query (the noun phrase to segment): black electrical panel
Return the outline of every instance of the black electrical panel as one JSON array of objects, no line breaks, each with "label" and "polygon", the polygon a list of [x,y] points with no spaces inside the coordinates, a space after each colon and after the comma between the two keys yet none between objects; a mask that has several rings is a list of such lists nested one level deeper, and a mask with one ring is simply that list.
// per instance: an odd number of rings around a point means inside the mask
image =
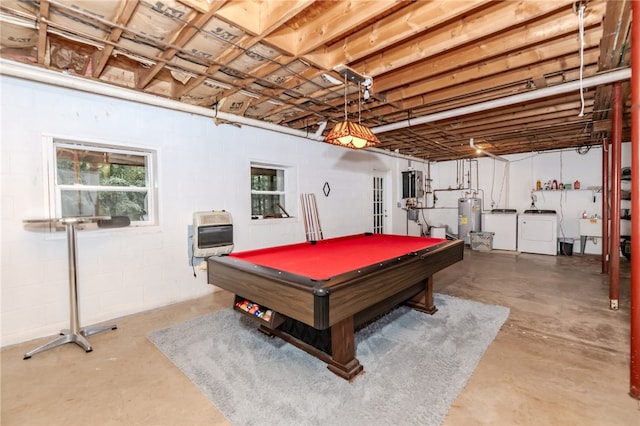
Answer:
[{"label": "black electrical panel", "polygon": [[402,171],[402,199],[413,198],[421,198],[424,194],[422,186],[422,172],[413,170],[407,171]]}]

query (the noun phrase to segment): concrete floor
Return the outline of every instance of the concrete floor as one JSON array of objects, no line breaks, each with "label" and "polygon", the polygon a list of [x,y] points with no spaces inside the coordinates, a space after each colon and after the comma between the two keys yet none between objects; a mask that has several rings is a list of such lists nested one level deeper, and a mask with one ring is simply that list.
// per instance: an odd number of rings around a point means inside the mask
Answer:
[{"label": "concrete floor", "polygon": [[[640,425],[640,403],[629,396],[629,264],[622,258],[621,298],[619,311],[608,310],[608,278],[600,274],[600,259],[595,256],[551,256],[465,250],[465,260],[435,275],[435,288],[437,292],[482,302],[507,306],[512,310],[509,317],[445,419],[444,426],[467,425]],[[219,291],[198,299],[115,320],[119,328],[89,337],[95,351],[87,353],[72,343],[36,355],[30,360],[22,360],[24,353],[48,341],[50,337],[5,348],[1,352],[1,425],[223,425],[228,423],[191,382],[146,339],[147,333],[219,309],[231,307],[232,295]],[[409,423],[399,418],[398,425]]]}]

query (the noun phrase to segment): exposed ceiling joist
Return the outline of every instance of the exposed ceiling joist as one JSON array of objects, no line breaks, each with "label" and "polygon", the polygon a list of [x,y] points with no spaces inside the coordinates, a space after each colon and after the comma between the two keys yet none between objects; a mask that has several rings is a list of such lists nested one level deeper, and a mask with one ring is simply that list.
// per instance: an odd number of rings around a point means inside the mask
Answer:
[{"label": "exposed ceiling joist", "polygon": [[[344,120],[345,88],[335,67],[342,65],[373,80],[365,102],[361,85],[347,84],[347,116],[379,131],[380,148],[437,161],[476,156],[467,139],[475,136],[489,142],[497,155],[599,144],[610,133],[611,84],[605,83],[584,89],[584,114],[575,114],[578,90],[502,107],[499,100],[578,82],[612,70],[630,67],[631,0],[492,1],[488,0],[407,1],[231,0],[110,0],[90,2],[77,0],[3,0],[0,4],[0,54],[2,58],[110,84],[204,108],[233,117],[307,135],[327,133],[337,121]],[[630,85],[623,80],[623,139],[630,136]],[[475,112],[468,108],[481,104],[491,108]],[[454,119],[441,113],[449,111],[464,114]],[[453,122],[468,123],[453,130]]]}]

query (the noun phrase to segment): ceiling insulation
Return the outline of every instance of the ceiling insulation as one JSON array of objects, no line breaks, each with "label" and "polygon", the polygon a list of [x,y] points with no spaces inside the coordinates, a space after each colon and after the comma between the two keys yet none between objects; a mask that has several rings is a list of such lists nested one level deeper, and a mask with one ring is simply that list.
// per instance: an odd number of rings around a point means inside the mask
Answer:
[{"label": "ceiling insulation", "polygon": [[[611,83],[544,96],[545,90],[630,66],[631,1],[578,1],[554,0],[489,1],[483,0],[412,1],[214,0],[3,0],[0,4],[0,54],[2,58],[73,75],[314,134],[319,128],[325,134],[346,116],[373,129],[381,142],[379,148],[434,161],[452,160],[477,156],[468,141],[472,138],[488,152],[496,155],[562,149],[587,149],[610,137]],[[419,124],[419,118],[512,97],[532,93],[542,95],[522,102]],[[623,140],[630,140],[630,81],[623,78]],[[364,87],[348,80],[346,88],[340,66],[372,78],[368,99],[364,100]],[[394,130],[381,131],[394,123],[404,123]]]}]

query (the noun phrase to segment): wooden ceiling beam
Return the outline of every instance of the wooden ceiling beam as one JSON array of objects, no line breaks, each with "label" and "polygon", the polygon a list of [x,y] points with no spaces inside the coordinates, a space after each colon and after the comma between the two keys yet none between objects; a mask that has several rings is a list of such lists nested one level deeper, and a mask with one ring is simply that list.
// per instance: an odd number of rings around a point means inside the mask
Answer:
[{"label": "wooden ceiling beam", "polygon": [[617,0],[607,2],[607,8],[603,23],[603,35],[601,45],[600,66],[600,70],[610,70],[621,66],[623,61],[623,52],[630,49],[631,21],[632,17],[630,0]]},{"label": "wooden ceiling beam", "polygon": [[[332,69],[339,64],[349,64],[401,42],[405,39],[414,37],[428,30],[439,26],[460,15],[464,15],[489,3],[485,0],[475,0],[473,1],[451,1],[444,4],[440,2],[415,2],[394,14],[383,18],[366,28],[346,37],[339,43],[328,46],[324,46],[305,55],[305,59],[323,69]],[[319,43],[318,46],[325,43]]]},{"label": "wooden ceiling beam", "polygon": [[[265,21],[255,37],[246,36],[225,52],[221,57],[217,58],[217,62],[228,63],[239,57],[251,47],[259,43],[267,35],[281,26],[292,17],[299,13],[314,2],[311,0],[303,0],[299,1],[286,1],[269,2],[261,3],[264,8],[260,13],[260,19]],[[242,86],[246,87],[261,78],[267,76],[281,68],[282,64],[278,61],[269,61],[260,68],[253,70],[252,76],[240,82],[236,82],[232,83],[235,87],[226,91],[221,95],[221,100],[237,92]],[[228,19],[239,11],[234,8],[236,7],[244,8],[249,7],[241,1],[236,5],[230,5],[224,10],[218,11],[218,16]],[[199,78],[179,92],[181,97],[198,86],[204,81],[204,78]],[[297,58],[287,57],[283,64],[294,62]],[[221,67],[211,67],[208,73],[216,73]]]},{"label": "wooden ceiling beam", "polygon": [[590,143],[590,133],[582,133],[580,128],[566,128],[561,127],[553,128],[541,129],[539,133],[532,133],[516,135],[511,134],[509,137],[497,137],[487,141],[496,149],[501,148],[507,151],[510,151],[509,145],[525,143],[528,151],[535,151],[539,152],[551,149],[564,148],[570,146],[574,147],[586,143]]},{"label": "wooden ceiling beam", "polygon": [[[470,131],[482,131],[487,129],[504,128],[514,129],[518,126],[524,128],[528,128],[532,126],[542,125],[547,120],[559,117],[570,117],[585,119],[578,117],[581,105],[578,99],[577,101],[564,103],[557,108],[543,108],[524,111],[516,115],[510,115],[506,113],[501,116],[487,117],[485,118],[484,114],[477,114],[473,116],[465,116],[465,120],[451,120],[429,123],[430,127],[424,127],[433,133],[442,132],[457,132],[462,131],[466,133]],[[425,131],[420,125],[413,128],[421,132]],[[594,100],[588,100],[586,105],[592,105]]]},{"label": "wooden ceiling beam", "polygon": [[[487,0],[390,1],[258,0],[177,0],[176,14],[160,14],[155,0],[148,3],[131,0],[104,2],[83,2],[80,9],[59,0],[43,0],[14,6],[15,1],[2,5],[3,13],[29,30],[30,45],[17,52],[19,32],[9,25],[16,38],[2,45],[1,56],[27,63],[38,59],[46,67],[90,77],[80,64],[90,64],[93,76],[112,84],[136,89],[135,72],[138,68],[138,90],[209,108],[225,96],[219,110],[313,132],[322,120],[341,120],[344,112],[343,85],[328,86],[318,77],[341,63],[375,79],[371,99],[361,105],[362,123],[371,127],[419,117],[577,80],[580,68],[577,6],[587,4],[584,20],[586,47],[583,74],[585,78],[629,60],[628,36],[630,29],[630,0],[491,1]],[[495,153],[548,149],[596,142],[609,131],[607,116],[611,97],[607,86],[584,90],[585,114],[578,118],[578,109],[582,106],[578,91],[380,134],[381,149],[393,148],[431,159],[471,158],[474,154],[468,145],[469,135],[487,140]],[[206,41],[195,35],[205,28],[215,32],[212,19],[228,22],[235,29],[232,43],[207,34]],[[358,113],[354,84],[349,86],[348,113],[351,118]],[[207,78],[231,88],[209,87]],[[260,54],[264,46],[268,60],[244,55]],[[625,110],[630,110],[629,96],[625,91]],[[631,124],[625,111],[625,132]]]},{"label": "wooden ceiling beam", "polygon": [[[624,55],[630,52],[631,12],[631,1],[627,0],[607,1],[607,7],[603,22],[603,35],[600,48],[601,49],[599,65],[599,71],[603,71],[613,69],[623,65],[629,65],[630,59]],[[597,89],[596,103],[594,107],[595,111],[594,120],[605,120],[609,117],[612,93],[611,86],[604,86]],[[628,98],[628,93],[624,93],[624,99]],[[607,128],[606,134],[609,134],[611,128]]]},{"label": "wooden ceiling beam", "polygon": [[[284,25],[287,21],[291,19],[314,3],[314,0],[288,0],[268,1],[234,0],[229,2],[223,7],[218,10],[217,15],[219,18],[233,25],[254,36],[263,37]],[[278,47],[275,43],[271,45]]]},{"label": "wooden ceiling beam", "polygon": [[45,64],[46,57],[47,51],[47,38],[48,28],[47,21],[49,17],[49,1],[42,1],[38,10],[38,29],[37,52],[37,62],[42,65]]},{"label": "wooden ceiling beam", "polygon": [[[556,71],[559,67],[559,62],[563,63],[562,68],[569,70],[576,70],[580,64],[580,59],[577,57],[563,57],[521,68],[511,70],[498,74],[494,74],[484,78],[468,81],[461,85],[449,86],[447,90],[435,87],[433,92],[425,91],[429,94],[426,98],[422,93],[414,92],[418,94],[411,98],[406,98],[401,102],[403,109],[409,110],[423,106],[431,103],[442,102],[448,99],[460,97],[476,92],[482,92],[495,87],[506,86],[514,82],[527,81],[531,75],[541,75]],[[597,61],[598,53],[597,48],[590,51],[585,52],[585,62],[588,64]],[[585,67],[585,76],[591,76],[595,71],[595,67]],[[385,115],[384,111],[375,111],[381,115]],[[397,99],[403,99],[401,96]]]},{"label": "wooden ceiling beam", "polygon": [[117,43],[123,32],[122,27],[127,25],[136,10],[138,4],[138,0],[125,0],[121,5],[121,10],[118,12],[115,23],[119,26],[112,29],[107,38],[109,43],[106,42],[102,50],[97,50],[92,56],[92,76],[95,78],[99,78],[103,71],[113,52],[115,43]]},{"label": "wooden ceiling beam", "polygon": [[266,1],[261,3],[260,18],[260,23],[259,34],[263,36],[270,35],[275,31],[286,25],[286,22],[293,18],[315,3],[315,0],[309,0],[281,1]]},{"label": "wooden ceiling beam", "polygon": [[207,14],[220,8],[228,1],[226,0],[176,0],[203,14]]},{"label": "wooden ceiling beam", "polygon": [[[578,48],[575,34],[571,34],[571,30],[577,31],[577,21],[576,16],[562,20],[552,26],[555,16],[544,19],[539,23],[534,24],[527,30],[534,34],[538,34],[539,40],[526,41],[528,48],[522,49],[523,39],[515,37],[516,33],[508,32],[485,43],[462,48],[461,52],[447,53],[418,65],[424,71],[416,74],[415,69],[402,69],[379,78],[374,79],[375,85],[374,90],[379,93],[383,92],[386,102],[395,103],[397,107],[402,107],[402,101],[423,93],[429,93],[440,88],[464,83],[494,73],[500,73],[507,69],[524,67],[553,55],[574,54]],[[585,48],[590,48],[598,45],[601,34],[599,27],[591,26],[585,34]],[[604,10],[604,4],[596,4],[593,8],[600,7],[590,14],[589,26],[599,22],[596,11]],[[430,76],[439,76],[431,80],[415,83],[416,79]],[[498,59],[490,62],[486,56],[487,52],[492,52]],[[462,63],[477,63],[477,66],[460,67]],[[551,34],[556,36],[560,34],[568,35],[566,38],[552,38]],[[540,78],[544,74],[536,75],[530,74],[531,80]],[[514,51],[509,56],[496,56],[510,52]],[[396,90],[388,90],[392,87],[401,87]]]},{"label": "wooden ceiling beam", "polygon": [[[570,93],[558,97],[523,103],[522,104],[491,110],[476,114],[468,115],[463,118],[455,118],[444,122],[452,122],[452,125],[459,126],[469,120],[477,119],[485,123],[499,123],[503,120],[507,120],[527,118],[541,114],[549,114],[562,111],[573,108],[580,102],[580,97],[579,93]],[[593,104],[593,99],[586,95],[585,102]]]},{"label": "wooden ceiling beam", "polygon": [[245,35],[216,59],[214,64],[209,65],[207,69],[203,74],[191,79],[187,84],[182,87],[176,87],[174,92],[176,97],[182,97],[199,86],[208,78],[212,76],[222,68],[222,64],[232,60],[242,54],[246,48],[252,46],[255,41],[255,38],[247,35]]},{"label": "wooden ceiling beam", "polygon": [[[528,25],[524,28],[514,28],[485,40],[481,43],[475,43],[463,46],[459,49],[445,51],[441,54],[415,65],[421,67],[422,73],[416,73],[411,67],[398,69],[374,79],[376,92],[386,92],[397,87],[410,84],[421,78],[432,76],[453,71],[463,66],[478,63],[485,63],[505,55],[517,55],[521,52],[541,50],[539,46],[542,42],[546,44],[563,36],[575,46],[574,52],[579,48],[577,37],[578,29],[578,21],[575,16],[567,16],[559,18],[555,15],[551,15]],[[605,8],[605,4],[599,3],[594,5],[590,13],[585,16],[585,31],[589,32],[598,31],[597,27],[601,22],[601,14]],[[591,40],[591,45],[596,45],[598,41]]]},{"label": "wooden ceiling beam", "polygon": [[[372,55],[361,61],[350,61],[349,64],[360,72],[375,77],[382,74],[437,55],[441,53],[490,36],[559,10],[571,10],[569,6],[575,1],[567,0],[561,0],[550,2],[542,2],[535,0],[519,1],[515,8],[513,2],[500,2],[494,3],[489,7],[468,15],[462,15],[462,18],[427,32],[419,37],[413,38],[402,44],[385,49],[378,49],[376,54]],[[344,56],[334,60],[347,60]],[[335,53],[341,54],[339,50]]]},{"label": "wooden ceiling beam", "polygon": [[577,116],[580,109],[573,111],[568,111],[550,116],[540,116],[539,120],[531,121],[527,121],[517,120],[512,122],[508,121],[499,127],[486,125],[471,126],[461,129],[457,129],[460,134],[470,137],[488,137],[485,135],[491,135],[491,137],[498,137],[501,135],[522,134],[530,133],[535,134],[544,134],[548,128],[558,125],[569,125],[582,128],[589,122],[588,118],[579,119]]},{"label": "wooden ceiling beam", "polygon": [[589,127],[584,121],[578,122],[571,120],[567,117],[557,117],[545,121],[534,127],[522,127],[514,124],[509,130],[500,128],[480,128],[458,129],[452,132],[450,131],[444,132],[437,128],[430,129],[426,132],[421,129],[412,130],[412,134],[421,139],[438,140],[442,142],[461,140],[467,143],[472,136],[477,141],[489,142],[490,143],[510,141],[516,138],[539,138],[548,135],[553,135],[556,137],[572,137],[581,136],[588,137],[591,133]]},{"label": "wooden ceiling beam", "polygon": [[217,11],[217,16],[223,20],[244,31],[254,35],[260,34],[260,30],[259,19],[255,18],[260,15],[260,5],[258,2],[250,0],[234,0],[228,2]]},{"label": "wooden ceiling beam", "polygon": [[[171,47],[163,51],[159,59],[152,67],[148,68],[140,67],[136,73],[136,85],[138,89],[144,89],[151,81],[166,65],[178,52],[178,48],[184,47],[200,30],[211,18],[217,10],[213,2],[208,10],[205,14],[195,11],[193,16],[188,18],[188,23],[185,23],[167,42]],[[222,1],[215,4],[220,8],[225,2]]]},{"label": "wooden ceiling beam", "polygon": [[[357,28],[385,14],[388,10],[397,7],[397,2],[385,1],[353,0],[349,1],[327,2],[330,6],[316,19],[311,19],[305,24],[298,28],[285,25],[265,38],[265,42],[293,56],[305,55],[305,61],[312,63],[306,56],[307,53],[324,45],[329,41],[337,39],[343,34],[352,32],[353,28]],[[321,69],[332,70],[339,62],[320,67]]]},{"label": "wooden ceiling beam", "polygon": [[[441,74],[433,78],[418,82],[404,88],[386,93],[387,101],[396,102],[424,93],[429,93],[449,87],[472,82],[487,77],[503,74],[505,70],[524,70],[521,74],[524,77],[517,80],[529,80],[533,83],[533,78],[547,73],[538,64],[548,64],[547,70],[556,69],[558,61],[564,62],[566,58],[577,57],[575,40],[560,39],[562,40],[542,44],[538,47],[526,50],[520,53],[505,56],[490,62],[461,68],[454,72],[446,74]],[[597,62],[599,32],[595,31],[586,35],[587,45],[585,49],[585,63]],[[539,73],[534,73],[526,69],[534,65],[539,69]]]}]

